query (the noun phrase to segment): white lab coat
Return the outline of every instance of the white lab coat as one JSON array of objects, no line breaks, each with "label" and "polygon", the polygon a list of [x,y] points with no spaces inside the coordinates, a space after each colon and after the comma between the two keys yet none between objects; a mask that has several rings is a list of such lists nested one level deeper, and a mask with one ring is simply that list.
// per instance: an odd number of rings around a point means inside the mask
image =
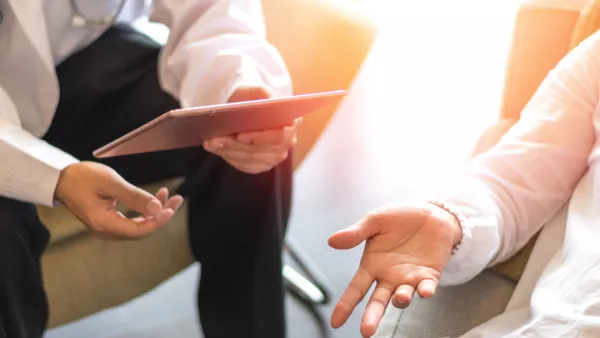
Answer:
[{"label": "white lab coat", "polygon": [[[55,189],[60,171],[78,160],[41,140],[51,123],[58,102],[59,92],[55,68],[59,55],[66,56],[76,48],[64,52],[60,38],[81,29],[57,22],[57,17],[50,18],[44,8],[62,0],[0,0],[0,9],[3,13],[3,20],[0,24],[0,196],[43,205],[53,205]],[[283,60],[273,46],[267,43],[260,0],[155,0],[150,7],[151,18],[170,27],[169,39],[161,55],[158,71],[163,88],[180,100],[182,106],[205,105],[225,102],[235,89],[241,85],[271,86],[279,95],[291,95],[291,81]],[[146,0],[127,0],[136,3],[127,7],[148,8]],[[77,0],[88,1],[88,5],[99,0]],[[63,32],[48,31],[61,28]],[[56,15],[66,12],[60,9]]]}]

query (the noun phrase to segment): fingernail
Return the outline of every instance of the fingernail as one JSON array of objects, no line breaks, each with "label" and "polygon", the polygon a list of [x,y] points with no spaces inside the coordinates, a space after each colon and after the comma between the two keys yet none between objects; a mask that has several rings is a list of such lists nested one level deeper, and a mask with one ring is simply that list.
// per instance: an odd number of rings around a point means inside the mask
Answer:
[{"label": "fingernail", "polygon": [[204,147],[209,151],[216,151],[224,147],[224,143],[221,141],[211,140],[209,140],[204,142]]},{"label": "fingernail", "polygon": [[146,207],[146,210],[150,213],[154,215],[160,213],[162,210],[162,205],[159,201],[155,199],[151,199],[148,203]]},{"label": "fingernail", "polygon": [[218,150],[223,148],[224,146],[225,145],[221,142],[216,142],[218,143],[214,143],[213,146],[214,150]]},{"label": "fingernail", "polygon": [[174,212],[172,209],[166,209],[160,213],[156,218],[156,219],[158,223],[162,223],[167,221],[173,216]]},{"label": "fingernail", "polygon": [[177,202],[174,207],[174,211],[176,211],[180,208],[183,203],[184,199],[182,196],[178,195],[177,195],[173,198],[177,198]]}]

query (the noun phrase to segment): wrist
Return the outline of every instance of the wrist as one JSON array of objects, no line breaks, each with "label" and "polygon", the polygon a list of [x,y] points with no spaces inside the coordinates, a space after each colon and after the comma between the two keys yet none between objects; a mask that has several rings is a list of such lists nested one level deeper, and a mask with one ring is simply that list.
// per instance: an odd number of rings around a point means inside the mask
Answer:
[{"label": "wrist", "polygon": [[429,203],[434,205],[440,212],[440,216],[441,221],[449,227],[451,231],[452,235],[452,251],[455,252],[458,248],[462,242],[464,233],[464,221],[459,213],[446,203],[439,201],[430,201]]},{"label": "wrist", "polygon": [[74,167],[74,163],[67,166],[60,171],[57,183],[55,188],[54,197],[55,201],[59,204],[63,204],[64,203],[65,193],[67,189],[65,187],[65,182],[67,181],[67,177],[69,173]]}]

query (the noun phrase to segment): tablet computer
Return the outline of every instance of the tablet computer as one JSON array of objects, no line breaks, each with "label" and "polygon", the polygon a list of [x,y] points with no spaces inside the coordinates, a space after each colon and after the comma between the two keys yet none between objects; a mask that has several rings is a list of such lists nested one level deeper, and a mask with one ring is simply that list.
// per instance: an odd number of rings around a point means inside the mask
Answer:
[{"label": "tablet computer", "polygon": [[346,94],[345,90],[334,91],[259,100],[173,110],[166,113],[110,143],[94,151],[94,157],[102,158],[189,147],[202,145],[205,140],[219,136],[234,135],[238,133],[272,129],[288,125],[297,119],[325,106],[338,103]]}]

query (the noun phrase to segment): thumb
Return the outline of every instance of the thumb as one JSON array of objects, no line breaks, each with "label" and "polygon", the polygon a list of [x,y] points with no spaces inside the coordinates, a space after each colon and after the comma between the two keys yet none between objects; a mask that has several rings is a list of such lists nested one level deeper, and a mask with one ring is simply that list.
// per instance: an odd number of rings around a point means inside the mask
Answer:
[{"label": "thumb", "polygon": [[161,202],[154,196],[146,191],[131,184],[121,177],[117,175],[114,175],[105,186],[104,192],[111,198],[113,198],[122,203],[127,207],[146,216],[151,216],[158,215],[163,209]]},{"label": "thumb", "polygon": [[242,86],[237,88],[231,96],[228,101],[231,103],[236,102],[240,102],[258,100],[271,98],[276,96],[275,90],[269,87],[265,86]]},{"label": "thumb", "polygon": [[377,223],[372,221],[368,217],[351,226],[336,233],[329,238],[328,243],[332,248],[339,249],[350,249],[355,247],[364,241],[372,237],[378,233],[378,228]]}]

